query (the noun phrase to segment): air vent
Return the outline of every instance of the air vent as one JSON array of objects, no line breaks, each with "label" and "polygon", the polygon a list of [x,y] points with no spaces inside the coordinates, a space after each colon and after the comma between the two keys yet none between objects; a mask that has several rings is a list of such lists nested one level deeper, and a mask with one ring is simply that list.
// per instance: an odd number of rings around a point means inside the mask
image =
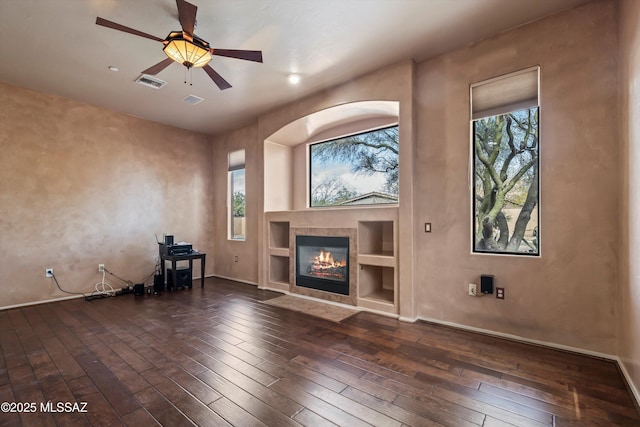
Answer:
[{"label": "air vent", "polygon": [[182,98],[182,102],[193,105],[197,104],[203,101],[203,100],[204,99],[194,95],[189,95],[183,99]]},{"label": "air vent", "polygon": [[135,80],[136,83],[157,89],[159,89],[166,85],[166,82],[151,76],[144,74],[142,74],[139,78]]}]

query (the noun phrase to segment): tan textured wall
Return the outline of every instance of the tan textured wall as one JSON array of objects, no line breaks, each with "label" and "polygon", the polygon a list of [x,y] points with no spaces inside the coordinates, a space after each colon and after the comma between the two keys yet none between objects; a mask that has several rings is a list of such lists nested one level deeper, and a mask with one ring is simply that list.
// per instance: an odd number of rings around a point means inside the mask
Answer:
[{"label": "tan textured wall", "polygon": [[[417,71],[417,110],[416,219],[418,223],[433,222],[433,232],[417,237],[417,303],[420,316],[608,354],[616,354],[616,296],[619,205],[616,74],[617,27],[616,2],[598,1],[507,32],[419,65]],[[476,255],[470,254],[471,204],[468,174],[470,136],[469,113],[469,84],[539,64],[541,67],[541,258]],[[490,296],[478,298],[467,296],[467,285],[485,274],[494,274],[497,286],[506,287],[506,299],[502,301]]]},{"label": "tan textured wall", "polygon": [[[52,267],[63,289],[76,292],[90,292],[101,278],[96,265],[102,263],[119,276],[137,282],[154,271],[157,248],[154,234],[173,233],[177,239],[191,242],[200,249],[213,255],[211,148],[205,136],[161,125],[58,97],[0,84],[0,231],[0,307],[65,297],[44,274],[44,268]],[[123,286],[116,279],[107,278],[112,285]],[[209,262],[207,272],[213,271],[213,263]]]},{"label": "tan textured wall", "polygon": [[[262,215],[262,208],[257,202],[262,193],[260,169],[258,167],[258,156],[262,149],[262,143],[258,147],[257,126],[253,124],[213,139],[213,165],[215,177],[214,206],[215,214],[214,219],[215,237],[215,275],[255,284],[258,284],[258,220]],[[245,148],[246,214],[246,241],[236,241],[228,239],[227,207],[228,176],[228,153]]]},{"label": "tan textured wall", "polygon": [[620,283],[619,354],[625,368],[634,384],[636,395],[639,399],[640,381],[640,191],[640,121],[640,47],[640,2],[633,0],[625,0],[620,3],[619,17],[620,45],[619,56],[620,60],[621,138],[624,148],[621,153],[622,205],[621,238],[622,242],[620,269],[621,273]]}]

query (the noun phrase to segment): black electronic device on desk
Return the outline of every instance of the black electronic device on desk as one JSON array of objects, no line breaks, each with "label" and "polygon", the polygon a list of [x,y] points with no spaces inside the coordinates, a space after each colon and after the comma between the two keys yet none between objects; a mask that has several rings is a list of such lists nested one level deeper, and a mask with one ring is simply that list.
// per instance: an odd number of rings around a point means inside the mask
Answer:
[{"label": "black electronic device on desk", "polygon": [[180,242],[174,244],[174,235],[164,235],[164,243],[158,242],[160,246],[160,255],[187,255],[192,253],[193,249],[192,245],[186,242]]},{"label": "black electronic device on desk", "polygon": [[184,255],[189,254],[193,252],[193,249],[191,244],[174,244],[176,245],[167,246],[167,251],[168,255]]}]

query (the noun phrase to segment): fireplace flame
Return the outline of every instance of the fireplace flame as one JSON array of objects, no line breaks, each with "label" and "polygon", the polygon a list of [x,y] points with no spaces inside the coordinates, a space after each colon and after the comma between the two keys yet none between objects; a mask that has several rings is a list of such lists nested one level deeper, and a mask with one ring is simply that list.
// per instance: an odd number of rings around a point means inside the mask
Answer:
[{"label": "fireplace flame", "polygon": [[319,254],[314,258],[314,263],[322,268],[329,268],[342,267],[346,266],[346,260],[339,261],[335,261],[330,251],[321,250]]}]

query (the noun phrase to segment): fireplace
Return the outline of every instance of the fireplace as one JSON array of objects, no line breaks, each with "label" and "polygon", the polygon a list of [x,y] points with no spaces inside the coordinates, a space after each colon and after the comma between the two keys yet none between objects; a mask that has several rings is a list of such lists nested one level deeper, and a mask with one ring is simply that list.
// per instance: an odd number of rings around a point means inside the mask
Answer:
[{"label": "fireplace", "polygon": [[325,236],[296,235],[296,256],[295,277],[297,286],[314,289],[344,295],[349,295],[349,237]]}]

